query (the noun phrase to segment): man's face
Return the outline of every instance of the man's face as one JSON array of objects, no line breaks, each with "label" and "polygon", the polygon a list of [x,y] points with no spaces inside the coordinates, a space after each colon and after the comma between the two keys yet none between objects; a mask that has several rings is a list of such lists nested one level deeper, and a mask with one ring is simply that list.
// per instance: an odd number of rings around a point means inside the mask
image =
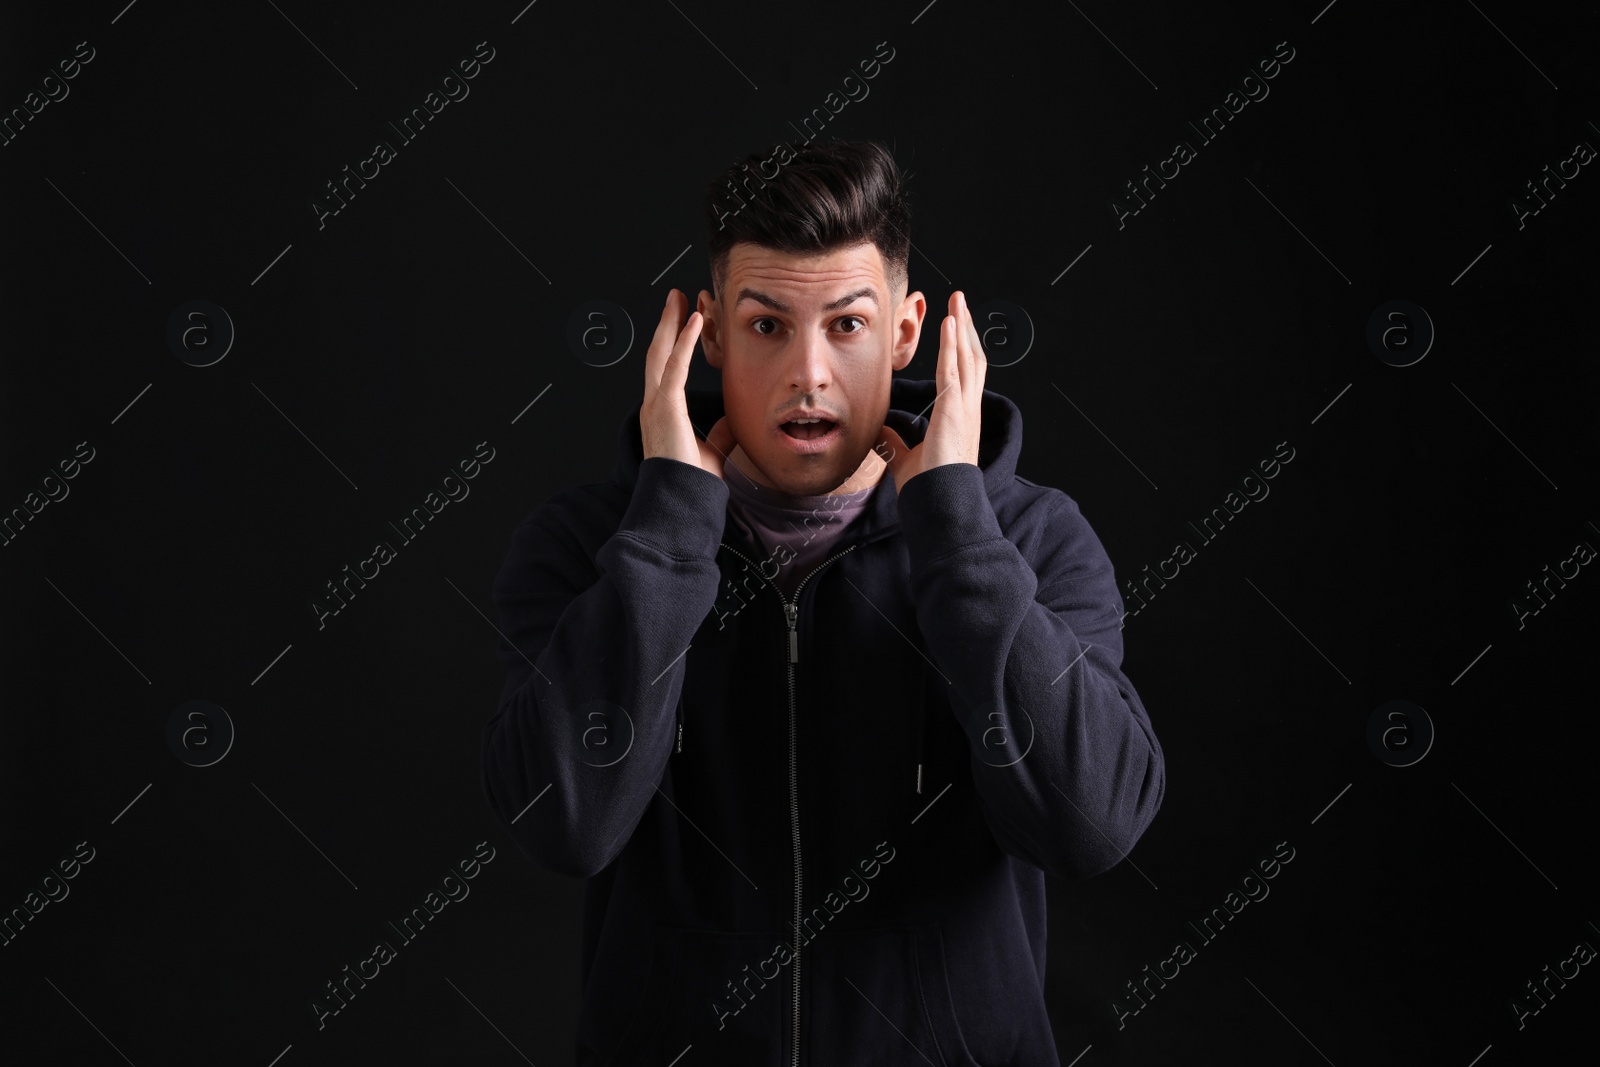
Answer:
[{"label": "man's face", "polygon": [[[905,368],[914,354],[927,303],[920,292],[904,295],[890,289],[879,250],[870,242],[816,256],[801,257],[740,242],[730,250],[722,293],[716,298],[701,290],[696,307],[706,319],[700,337],[709,363],[721,371],[726,415],[737,444],[729,460],[758,483],[793,496],[813,496],[868,488],[882,475],[883,461],[873,450],[887,412],[893,371]],[[810,428],[784,424],[789,412],[799,407],[833,423]],[[809,442],[801,438],[823,430],[829,432]]]}]

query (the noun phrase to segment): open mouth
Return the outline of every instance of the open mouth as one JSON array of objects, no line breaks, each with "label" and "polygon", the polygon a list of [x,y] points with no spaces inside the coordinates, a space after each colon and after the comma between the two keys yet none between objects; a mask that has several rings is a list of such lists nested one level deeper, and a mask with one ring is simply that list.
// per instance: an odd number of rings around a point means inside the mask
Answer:
[{"label": "open mouth", "polygon": [[798,440],[807,441],[818,439],[826,436],[832,432],[838,424],[828,420],[807,420],[782,423],[781,429],[790,436]]}]

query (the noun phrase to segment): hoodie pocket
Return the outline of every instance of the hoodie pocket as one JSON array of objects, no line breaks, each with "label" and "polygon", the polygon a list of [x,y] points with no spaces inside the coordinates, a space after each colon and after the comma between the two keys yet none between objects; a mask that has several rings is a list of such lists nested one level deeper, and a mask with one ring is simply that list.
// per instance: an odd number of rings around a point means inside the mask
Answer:
[{"label": "hoodie pocket", "polygon": [[809,1063],[933,1064],[937,1067],[978,1067],[965,1042],[951,995],[940,927],[936,922],[912,927],[825,933],[805,947],[802,965],[810,967],[808,983],[810,1021],[802,1036]]},{"label": "hoodie pocket", "polygon": [[692,1045],[695,1051],[682,1062],[731,1063],[761,1067],[782,1067],[790,1033],[784,1022],[792,973],[775,949],[782,938],[776,933],[724,932],[661,926],[657,928],[643,990],[629,1015],[617,1014],[619,1019],[632,1017],[616,1049],[599,1062],[609,1067],[668,1067]]}]

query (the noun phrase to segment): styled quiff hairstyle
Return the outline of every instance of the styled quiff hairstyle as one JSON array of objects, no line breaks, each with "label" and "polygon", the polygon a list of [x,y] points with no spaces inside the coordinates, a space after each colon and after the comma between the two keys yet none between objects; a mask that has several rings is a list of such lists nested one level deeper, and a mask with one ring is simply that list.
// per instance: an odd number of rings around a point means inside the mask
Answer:
[{"label": "styled quiff hairstyle", "polygon": [[752,153],[708,185],[705,200],[714,297],[721,298],[730,248],[741,241],[789,254],[816,255],[870,241],[879,249],[892,291],[907,284],[910,218],[901,172],[888,150],[874,141],[777,144],[771,154]]}]

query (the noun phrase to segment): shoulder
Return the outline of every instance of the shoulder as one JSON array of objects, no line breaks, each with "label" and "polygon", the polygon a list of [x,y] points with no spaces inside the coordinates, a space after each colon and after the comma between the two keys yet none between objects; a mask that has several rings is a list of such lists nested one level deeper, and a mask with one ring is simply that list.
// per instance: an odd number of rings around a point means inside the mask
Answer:
[{"label": "shoulder", "polygon": [[1079,578],[1110,572],[1110,564],[1105,548],[1076,500],[1063,490],[1040,484],[1019,476],[1013,476],[1013,482],[996,514],[1003,530],[1041,575],[1050,571]]},{"label": "shoulder", "polygon": [[507,566],[513,566],[541,555],[557,554],[567,557],[584,557],[591,560],[618,527],[629,502],[629,495],[613,482],[596,482],[564,487],[547,496],[528,511],[512,531]]},{"label": "shoulder", "polygon": [[1085,522],[1077,502],[1063,490],[1034,482],[1015,474],[995,509],[997,517],[1009,536],[1015,531],[1022,534],[1039,532],[1066,522],[1072,523]]}]

